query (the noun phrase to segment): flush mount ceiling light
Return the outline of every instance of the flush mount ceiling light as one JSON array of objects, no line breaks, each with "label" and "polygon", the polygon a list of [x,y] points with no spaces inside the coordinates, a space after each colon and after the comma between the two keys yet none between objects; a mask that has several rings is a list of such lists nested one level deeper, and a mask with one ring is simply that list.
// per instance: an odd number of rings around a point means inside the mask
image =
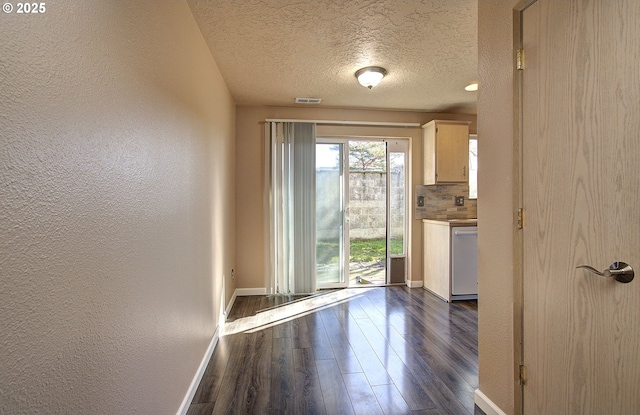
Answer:
[{"label": "flush mount ceiling light", "polygon": [[466,91],[477,91],[478,89],[478,83],[474,83],[467,85],[465,88]]},{"label": "flush mount ceiling light", "polygon": [[388,72],[383,68],[375,66],[371,66],[360,69],[356,71],[355,75],[361,85],[370,89],[378,84]]}]

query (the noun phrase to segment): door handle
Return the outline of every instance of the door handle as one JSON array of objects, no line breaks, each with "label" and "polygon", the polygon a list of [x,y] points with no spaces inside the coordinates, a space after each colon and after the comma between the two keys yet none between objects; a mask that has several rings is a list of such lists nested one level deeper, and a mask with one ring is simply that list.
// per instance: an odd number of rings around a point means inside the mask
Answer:
[{"label": "door handle", "polygon": [[609,268],[601,272],[594,268],[590,266],[586,265],[580,265],[576,267],[585,269],[597,275],[604,277],[613,277],[617,281],[623,283],[627,283],[631,282],[634,278],[634,270],[628,263],[618,261],[611,264]]}]

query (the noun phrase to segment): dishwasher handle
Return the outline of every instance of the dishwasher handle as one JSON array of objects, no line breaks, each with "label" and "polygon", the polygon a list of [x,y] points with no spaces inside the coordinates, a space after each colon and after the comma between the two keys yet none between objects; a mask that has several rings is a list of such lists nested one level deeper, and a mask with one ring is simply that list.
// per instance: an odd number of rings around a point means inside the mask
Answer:
[{"label": "dishwasher handle", "polygon": [[454,230],[453,234],[457,236],[460,235],[477,235],[477,230]]}]

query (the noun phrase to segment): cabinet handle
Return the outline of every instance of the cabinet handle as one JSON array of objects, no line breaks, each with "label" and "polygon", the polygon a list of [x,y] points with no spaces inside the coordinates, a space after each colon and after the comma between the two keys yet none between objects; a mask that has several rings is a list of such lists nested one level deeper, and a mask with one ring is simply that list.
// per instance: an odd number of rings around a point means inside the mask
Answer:
[{"label": "cabinet handle", "polygon": [[463,166],[463,177],[466,177],[466,166]]}]

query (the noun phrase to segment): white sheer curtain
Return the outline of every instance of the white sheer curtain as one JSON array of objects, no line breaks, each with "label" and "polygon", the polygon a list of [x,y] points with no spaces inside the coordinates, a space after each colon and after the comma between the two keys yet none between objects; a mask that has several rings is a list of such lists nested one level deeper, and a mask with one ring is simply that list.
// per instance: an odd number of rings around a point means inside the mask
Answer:
[{"label": "white sheer curtain", "polygon": [[265,128],[265,189],[268,189],[266,202],[268,215],[265,228],[265,241],[267,253],[266,285],[268,294],[306,294],[315,291],[315,277],[316,263],[315,240],[316,189],[315,182],[315,123],[267,122]]}]

